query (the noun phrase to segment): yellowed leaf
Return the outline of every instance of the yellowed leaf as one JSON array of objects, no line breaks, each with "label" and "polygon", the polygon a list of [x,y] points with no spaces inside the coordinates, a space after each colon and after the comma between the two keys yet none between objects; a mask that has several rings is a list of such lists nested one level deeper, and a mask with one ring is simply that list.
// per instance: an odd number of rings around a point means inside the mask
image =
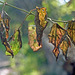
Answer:
[{"label": "yellowed leaf", "polygon": [[34,51],[36,51],[42,47],[42,43],[39,47],[37,40],[36,35],[37,37],[36,31],[36,27],[34,26],[28,26],[28,35],[29,43],[28,43],[33,50]]}]

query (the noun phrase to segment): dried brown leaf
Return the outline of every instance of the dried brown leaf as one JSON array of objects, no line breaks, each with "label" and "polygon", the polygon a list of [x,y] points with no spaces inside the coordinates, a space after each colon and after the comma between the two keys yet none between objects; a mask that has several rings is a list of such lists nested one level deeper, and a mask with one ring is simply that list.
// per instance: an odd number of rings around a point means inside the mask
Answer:
[{"label": "dried brown leaf", "polygon": [[68,49],[71,45],[69,39],[66,37],[62,42],[60,45],[60,49],[62,50],[63,54],[65,57],[66,59],[67,57],[67,53]]},{"label": "dried brown leaf", "polygon": [[65,34],[65,30],[56,23],[54,23],[48,36],[49,38],[49,43],[52,43],[54,45],[54,49],[53,52],[56,58],[58,58],[59,52],[59,46],[61,43],[62,40],[63,42],[62,38]]},{"label": "dried brown leaf", "polygon": [[68,27],[67,31],[70,38],[73,44],[75,45],[75,21],[69,21],[68,23]]},{"label": "dried brown leaf", "polygon": [[7,39],[3,37],[1,37],[2,44],[5,46],[7,52],[9,52],[12,56],[13,57],[14,57],[13,52],[11,49],[11,48],[8,42],[7,43]]},{"label": "dried brown leaf", "polygon": [[43,31],[46,27],[48,22],[47,21],[47,17],[46,8],[42,7],[43,8],[36,7],[35,22],[36,27],[37,39],[37,40],[39,44],[39,47],[42,42],[42,39]]},{"label": "dried brown leaf", "polygon": [[40,44],[40,47],[38,44],[36,36],[37,36],[36,31],[36,27],[34,26],[28,26],[28,35],[29,43],[28,43],[33,50],[34,51],[36,51],[42,47],[42,44]]}]

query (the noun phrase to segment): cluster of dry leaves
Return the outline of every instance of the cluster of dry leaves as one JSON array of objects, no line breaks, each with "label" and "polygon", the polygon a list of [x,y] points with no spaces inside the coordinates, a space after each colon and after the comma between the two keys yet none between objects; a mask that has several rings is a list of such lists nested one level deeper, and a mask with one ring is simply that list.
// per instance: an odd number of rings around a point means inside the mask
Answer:
[{"label": "cluster of dry leaves", "polygon": [[[68,23],[67,29],[62,28],[61,26],[56,23],[53,23],[53,27],[52,25],[50,32],[48,36],[49,40],[49,43],[52,43],[54,46],[53,52],[56,58],[57,59],[59,55],[60,51],[59,52],[59,47],[62,51],[63,55],[67,58],[67,53],[68,49],[71,45],[70,41],[71,42],[72,40],[72,42],[75,46],[75,36],[74,38],[75,34],[75,21],[68,21],[67,25]],[[43,8],[36,7],[35,20],[35,25],[31,26],[28,26],[28,35],[29,43],[28,43],[33,50],[34,51],[36,51],[40,49],[41,47],[42,49],[42,38],[44,29],[46,28],[48,24],[47,15],[46,8],[42,7]],[[0,35],[2,42],[2,44],[6,47],[6,51],[10,53],[11,54],[6,54],[8,55],[12,55],[13,58],[14,54],[13,52],[16,51],[11,49],[15,49],[15,48],[16,47],[12,45],[15,45],[10,43],[10,42],[14,41],[16,42],[13,42],[17,44],[18,42],[18,48],[19,50],[22,46],[22,43],[20,34],[20,30],[18,29],[19,30],[15,30],[14,34],[8,39],[9,35],[9,24],[10,18],[6,12],[5,11],[2,11],[1,15],[0,13]],[[15,47],[13,48],[11,47]],[[16,50],[17,52],[17,49]]]},{"label": "cluster of dry leaves", "polygon": [[[60,51],[59,52],[59,47],[61,49],[63,54],[65,57],[66,59],[67,57],[67,51],[70,46],[71,46],[71,42],[70,44],[71,40],[72,42],[75,46],[75,36],[74,38],[75,34],[75,21],[68,21],[67,25],[68,23],[68,26],[66,30],[56,23],[53,23],[53,27],[52,25],[50,32],[48,36],[49,40],[49,43],[52,43],[54,46],[53,52],[56,58],[57,59],[59,55]],[[35,21],[35,25],[36,25],[33,30],[33,27],[32,30],[29,28],[29,43],[30,47],[34,50],[32,51],[37,51],[38,49],[42,47],[42,40],[43,32],[47,25],[48,21],[47,22],[47,17],[46,8],[43,7],[43,8],[36,7]],[[33,40],[36,40],[37,44],[35,48],[35,44],[34,46],[35,42],[35,41]],[[36,38],[31,38],[34,37]],[[35,33],[32,33],[33,32]]]},{"label": "cluster of dry leaves", "polygon": [[[21,41],[20,30],[18,29],[18,30],[15,30],[14,34],[11,37],[9,37],[9,29],[10,29],[9,22],[10,22],[10,18],[6,12],[2,10],[2,13],[0,13],[0,38],[1,38],[2,43],[5,47],[6,48],[6,55],[11,55],[12,57],[14,57],[14,52],[16,48],[15,44],[17,45],[17,43],[20,43],[18,44],[18,49],[22,47],[22,41]],[[14,50],[12,50],[13,49],[13,45],[15,47]],[[13,40],[14,42],[13,44],[11,44]],[[14,44],[14,43],[16,43]],[[16,42],[17,41],[17,42]]]}]

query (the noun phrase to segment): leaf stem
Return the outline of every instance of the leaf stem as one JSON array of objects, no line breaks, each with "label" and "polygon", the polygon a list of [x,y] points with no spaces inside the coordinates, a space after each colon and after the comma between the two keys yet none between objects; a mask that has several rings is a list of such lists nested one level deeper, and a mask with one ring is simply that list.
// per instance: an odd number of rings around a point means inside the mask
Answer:
[{"label": "leaf stem", "polygon": [[18,29],[20,29],[24,23],[24,22],[31,13],[30,11],[25,17],[23,21],[19,27]]}]

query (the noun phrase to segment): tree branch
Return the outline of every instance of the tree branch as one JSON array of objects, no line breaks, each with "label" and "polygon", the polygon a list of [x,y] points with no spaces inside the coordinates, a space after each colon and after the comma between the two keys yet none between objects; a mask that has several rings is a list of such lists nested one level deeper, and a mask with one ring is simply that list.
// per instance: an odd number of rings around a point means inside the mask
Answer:
[{"label": "tree branch", "polygon": [[[28,13],[30,15],[34,15],[35,17],[35,14],[31,12],[31,13],[28,11],[24,9],[19,8],[10,4],[6,3],[8,2],[4,2],[0,1],[0,3],[4,4],[5,3],[5,5],[12,7],[21,11]],[[67,23],[69,21],[61,21],[52,19],[48,17],[47,19],[51,21],[52,23],[59,22]],[[30,11],[36,10],[34,9]]]},{"label": "tree branch", "polygon": [[23,21],[19,27],[18,29],[20,29],[24,23],[24,22],[31,13],[30,11],[25,17]]},{"label": "tree branch", "polygon": [[53,23],[57,22],[68,23],[68,21],[61,21],[52,19],[48,17],[47,19],[49,20]]},{"label": "tree branch", "polygon": [[6,3],[8,2],[4,2],[0,1],[0,3],[4,4],[5,3],[5,5],[9,6],[22,11],[32,15],[33,15],[35,14],[31,12],[31,13],[28,11],[24,9],[19,8],[10,4]]}]

